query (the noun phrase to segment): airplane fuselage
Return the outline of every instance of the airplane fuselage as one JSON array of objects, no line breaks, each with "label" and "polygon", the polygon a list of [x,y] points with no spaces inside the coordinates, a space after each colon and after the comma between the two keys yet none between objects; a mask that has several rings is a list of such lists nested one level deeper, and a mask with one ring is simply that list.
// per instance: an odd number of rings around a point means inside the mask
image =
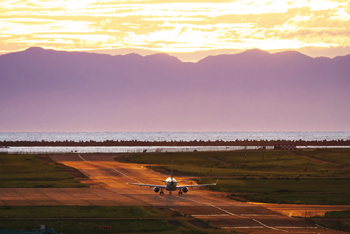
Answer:
[{"label": "airplane fuselage", "polygon": [[177,183],[175,179],[170,177],[165,180],[166,182],[166,190],[169,191],[176,191],[177,189]]}]

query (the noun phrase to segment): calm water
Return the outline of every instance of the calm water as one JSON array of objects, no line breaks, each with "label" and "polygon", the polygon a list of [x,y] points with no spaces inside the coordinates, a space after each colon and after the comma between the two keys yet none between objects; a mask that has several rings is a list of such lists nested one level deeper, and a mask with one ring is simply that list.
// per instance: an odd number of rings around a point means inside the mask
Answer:
[{"label": "calm water", "polygon": [[335,132],[56,132],[44,133],[40,132],[32,133],[27,132],[23,133],[0,133],[0,141],[43,141],[41,140],[50,141],[90,141],[122,140],[127,141],[133,140],[144,141],[191,141],[195,140],[212,141],[221,140],[225,141],[244,140],[246,139],[251,140],[328,140],[350,140],[350,132],[346,131],[337,131]]},{"label": "calm water", "polygon": [[[49,141],[91,141],[119,140],[158,141],[190,141],[195,140],[212,141],[221,140],[225,141],[244,140],[300,140],[336,140],[341,139],[346,140],[350,140],[350,132],[134,132],[130,133],[112,132],[95,132],[91,133],[83,132],[74,132],[72,133],[58,132],[56,133],[0,133],[0,141],[40,141],[44,140]],[[148,146],[143,147],[139,146],[126,147],[120,146],[118,147],[18,147],[0,148],[0,152],[16,154],[37,154],[60,153],[134,153],[147,151],[148,152],[193,152],[194,150],[201,151],[219,151],[242,150],[246,147],[238,146],[195,146],[191,147],[181,146],[170,147]],[[247,149],[257,149],[260,147],[254,146],[248,146]]]}]

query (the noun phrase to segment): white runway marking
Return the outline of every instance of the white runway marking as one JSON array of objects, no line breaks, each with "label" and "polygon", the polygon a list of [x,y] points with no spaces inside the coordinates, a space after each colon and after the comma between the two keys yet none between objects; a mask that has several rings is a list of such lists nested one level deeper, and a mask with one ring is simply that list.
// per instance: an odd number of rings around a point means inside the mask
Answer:
[{"label": "white runway marking", "polygon": [[253,219],[256,223],[257,222],[267,228],[269,228],[275,230],[286,232],[289,232],[284,230],[279,229],[269,226],[268,226],[257,220]]},{"label": "white runway marking", "polygon": [[[182,197],[178,197],[180,198],[188,200],[199,203],[209,205],[207,206],[211,206],[224,212],[230,215],[239,217],[244,218],[248,218],[246,217],[235,214],[232,213],[228,211],[214,205],[207,203],[200,202],[190,199]],[[267,228],[279,231],[287,232],[289,231],[279,229],[272,227],[266,225],[259,221],[258,220],[252,219],[254,221],[258,223]]]},{"label": "white runway marking", "polygon": [[179,198],[191,201],[198,203],[204,204],[210,206],[211,206],[224,212],[228,214],[233,216],[237,216],[239,217],[241,216],[232,213],[219,207],[217,207],[214,205],[208,203],[200,202],[190,199],[182,197],[179,197]]},{"label": "white runway marking", "polygon": [[84,161],[87,161],[82,157],[80,155],[80,154],[77,155]]},{"label": "white runway marking", "polygon": [[328,230],[335,231],[335,230],[324,227],[317,224],[314,224],[320,228]]},{"label": "white runway marking", "polygon": [[185,216],[185,215],[180,212],[179,212],[172,208],[168,208],[171,210],[175,212],[181,213],[180,214],[180,215]]},{"label": "white runway marking", "polygon": [[96,163],[90,161],[86,161],[81,155],[80,157],[80,154],[77,155],[84,161],[88,163],[97,165],[107,168],[111,169],[117,172],[125,177],[126,177],[140,183],[143,183],[139,181],[129,176],[128,176],[114,168],[107,166]]}]

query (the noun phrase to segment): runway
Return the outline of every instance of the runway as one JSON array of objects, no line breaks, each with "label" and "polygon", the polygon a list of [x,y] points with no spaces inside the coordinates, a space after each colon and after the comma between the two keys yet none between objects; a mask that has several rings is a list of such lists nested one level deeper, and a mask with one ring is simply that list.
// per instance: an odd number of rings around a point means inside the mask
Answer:
[{"label": "runway", "polygon": [[[206,221],[211,225],[218,228],[250,233],[281,233],[285,232],[292,233],[331,233],[340,232],[322,228],[305,219],[293,218],[289,217],[287,213],[293,212],[293,204],[285,207],[288,212],[283,212],[283,205],[269,205],[240,202],[223,197],[217,193],[205,192],[195,189],[191,189],[181,197],[174,193],[170,196],[166,193],[162,196],[147,187],[128,185],[126,182],[154,184],[163,184],[155,179],[164,180],[169,175],[163,175],[147,168],[143,165],[122,163],[114,161],[113,156],[109,156],[86,154],[63,154],[50,156],[53,160],[78,169],[90,178],[81,181],[92,186],[88,188],[0,188],[0,205],[5,206],[23,205],[27,206],[50,205],[60,206],[65,205],[77,205],[86,206],[90,205],[113,206],[153,206],[160,209],[167,209],[176,210],[184,216],[191,216]],[[339,205],[335,210],[343,209],[350,209]],[[322,209],[322,206],[313,206],[313,210]],[[180,184],[192,184],[188,180]],[[177,181],[185,177],[176,177]],[[328,210],[332,208],[328,206]]]}]

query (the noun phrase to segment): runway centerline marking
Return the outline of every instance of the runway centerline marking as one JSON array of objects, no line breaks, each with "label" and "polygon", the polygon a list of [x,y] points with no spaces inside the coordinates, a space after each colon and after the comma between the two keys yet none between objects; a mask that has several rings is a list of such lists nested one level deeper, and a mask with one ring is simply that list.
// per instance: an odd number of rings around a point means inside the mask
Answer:
[{"label": "runway centerline marking", "polygon": [[129,176],[128,176],[125,174],[112,167],[107,166],[100,164],[89,161],[87,161],[81,156],[80,155],[80,154],[77,155],[84,161],[88,163],[97,165],[107,168],[111,169],[117,172],[125,177],[126,177],[140,183],[143,183],[139,181]]},{"label": "runway centerline marking", "polygon": [[318,224],[314,224],[320,228],[328,230],[335,231],[335,230],[324,227]]},{"label": "runway centerline marking", "polygon": [[80,154],[77,155],[84,161],[87,161],[82,157],[80,155]]}]

